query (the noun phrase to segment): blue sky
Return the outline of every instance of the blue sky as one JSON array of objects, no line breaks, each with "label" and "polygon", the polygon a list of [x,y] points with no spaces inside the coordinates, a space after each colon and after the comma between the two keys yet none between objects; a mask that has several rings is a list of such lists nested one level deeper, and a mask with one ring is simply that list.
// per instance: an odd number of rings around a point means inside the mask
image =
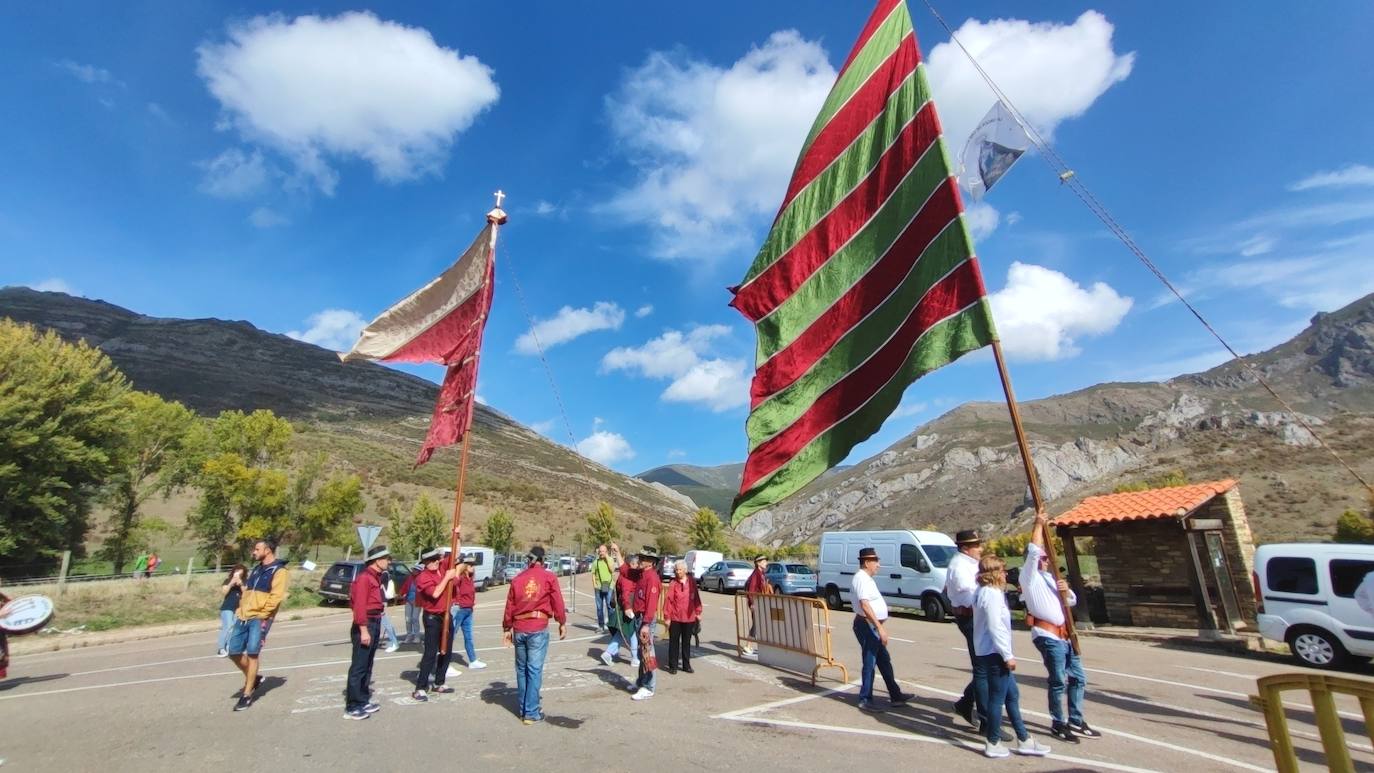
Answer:
[{"label": "blue sky", "polygon": [[[336,348],[347,348],[359,325],[442,270],[472,238],[499,187],[509,195],[479,393],[484,401],[561,442],[571,442],[538,356],[514,281],[518,279],[577,438],[586,454],[628,473],[675,461],[709,465],[742,460],[753,332],[726,304],[776,210],[803,135],[872,5],[867,2],[793,0],[750,3],[579,3],[394,5],[77,3],[12,5],[0,12],[0,101],[9,106],[0,128],[0,282],[66,290],[156,316],[233,318]],[[1258,351],[1294,335],[1317,310],[1331,310],[1374,290],[1374,108],[1360,91],[1374,59],[1367,42],[1374,6],[1355,2],[1312,3],[1296,18],[1284,6],[1214,4],[1162,12],[1144,4],[966,2],[942,8],[963,42],[1159,264],[1242,351]],[[1056,180],[1040,158],[1028,155],[970,215],[1019,396],[1028,400],[1108,380],[1160,379],[1221,363],[1220,347]],[[953,155],[993,100],[923,5],[910,7]],[[962,401],[1000,396],[991,358],[977,355],[914,384],[897,416],[850,457],[856,462]]]}]

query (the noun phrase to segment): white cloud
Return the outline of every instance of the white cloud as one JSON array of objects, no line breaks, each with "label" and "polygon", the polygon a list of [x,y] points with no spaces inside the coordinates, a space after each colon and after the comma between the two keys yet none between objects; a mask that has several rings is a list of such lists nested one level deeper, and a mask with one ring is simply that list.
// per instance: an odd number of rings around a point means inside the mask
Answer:
[{"label": "white cloud", "polygon": [[499,99],[499,91],[490,69],[476,58],[439,45],[426,29],[381,20],[369,12],[350,12],[334,17],[302,16],[289,20],[281,16],[261,16],[229,26],[225,43],[204,42],[197,48],[198,72],[223,109],[224,125],[235,128],[246,141],[277,151],[291,160],[300,176],[331,195],[338,181],[332,162],[357,158],[370,162],[378,178],[391,183],[439,172],[457,135]]},{"label": "white cloud", "polygon": [[258,228],[263,229],[271,228],[289,224],[290,220],[284,216],[266,207],[258,207],[249,215],[248,220],[251,224]]},{"label": "white cloud", "polygon": [[1359,245],[1329,250],[1316,250],[1310,253],[1262,259],[1236,261],[1208,266],[1191,273],[1185,279],[1186,294],[1191,300],[1209,297],[1218,291],[1240,291],[1261,293],[1275,300],[1283,307],[1308,311],[1333,311],[1374,290],[1374,273],[1351,269],[1374,253],[1374,232],[1369,232]]},{"label": "white cloud", "polygon": [[890,418],[899,418],[917,415],[925,412],[929,408],[929,403],[924,401],[918,402],[909,402],[904,399],[892,413]]},{"label": "white cloud", "polygon": [[56,277],[51,277],[35,283],[28,285],[33,290],[45,292],[56,292],[63,293],[74,296],[82,295],[64,279]]},{"label": "white cloud", "polygon": [[[954,34],[1025,117],[1047,140],[1061,121],[1082,115],[1105,91],[1131,74],[1135,53],[1117,54],[1112,47],[1113,25],[1097,11],[1086,11],[1071,24],[1005,19],[987,21],[967,20]],[[950,152],[958,158],[971,131],[997,99],[963,53],[953,42],[942,42],[930,50],[927,60],[929,77]]]},{"label": "white cloud", "polygon": [[354,311],[338,309],[327,309],[310,316],[307,320],[308,329],[304,331],[289,331],[285,334],[289,337],[336,351],[346,351],[355,344],[367,321]]},{"label": "white cloud", "polygon": [[602,372],[623,370],[653,379],[670,379],[671,383],[660,396],[666,402],[700,403],[716,413],[747,405],[749,397],[749,380],[745,360],[709,356],[715,339],[730,335],[730,328],[723,325],[698,326],[686,334],[672,329],[639,347],[619,347],[607,353],[602,360]]},{"label": "white cloud", "polygon": [[530,429],[541,435],[550,436],[555,427],[555,419],[549,419],[542,421],[534,422],[529,425]]},{"label": "white cloud", "polygon": [[1374,167],[1367,166],[1362,164],[1351,164],[1341,169],[1332,171],[1316,173],[1290,186],[1289,191],[1301,191],[1320,188],[1337,187],[1374,186]]},{"label": "white cloud", "polygon": [[82,64],[68,59],[64,59],[52,63],[57,67],[79,80],[89,84],[110,84],[125,87],[124,83],[113,76],[109,70],[86,64]]},{"label": "white cloud", "polygon": [[620,434],[603,430],[599,430],[577,443],[577,451],[584,456],[603,465],[610,466],[616,463],[634,458],[636,454],[628,441]]},{"label": "white cloud", "polygon": [[667,453],[667,458],[670,460],[686,458],[688,454],[685,450],[679,449],[670,449]]},{"label": "white cloud", "polygon": [[162,122],[169,125],[175,124],[175,122],[165,108],[156,102],[148,102],[146,106],[148,113]]},{"label": "white cloud", "polygon": [[606,105],[615,137],[640,175],[633,187],[615,196],[603,210],[650,228],[653,234],[652,253],[666,259],[714,259],[753,244],[753,221],[776,210],[801,144],[837,74],[820,45],[790,30],[776,32],[762,45],[725,68],[672,53],[652,52],[641,66],[629,73],[615,94],[607,98]]},{"label": "white cloud", "polygon": [[535,214],[541,216],[547,216],[555,213],[558,209],[556,205],[546,200],[541,200],[536,202],[534,210]]},{"label": "white cloud", "polygon": [[975,243],[987,238],[996,230],[1000,219],[998,210],[984,202],[976,202],[969,206],[965,213],[965,219]]},{"label": "white cloud", "polygon": [[1020,222],[1024,218],[1019,211],[1014,211],[1007,214],[1005,218],[1006,223],[1009,227],[1014,226]]},{"label": "white cloud", "polygon": [[624,322],[625,312],[614,302],[597,302],[592,309],[563,306],[553,318],[536,321],[530,330],[518,337],[515,346],[516,351],[522,354],[531,355],[537,354],[541,348],[546,350],[591,332],[602,330],[618,330]]},{"label": "white cloud", "polygon": [[994,317],[1004,348],[1009,356],[1025,360],[1058,360],[1075,356],[1080,352],[1075,342],[1079,337],[1103,335],[1114,330],[1132,306],[1132,299],[1120,295],[1107,284],[1099,282],[1086,290],[1064,274],[1041,266],[1014,262],[1009,269],[1006,287],[990,296]]},{"label": "white cloud", "polygon": [[645,304],[637,309],[634,314],[635,317],[641,319],[646,317],[653,313],[654,307],[649,304]]},{"label": "white cloud", "polygon": [[1272,251],[1275,245],[1275,238],[1265,235],[1257,235],[1246,240],[1238,246],[1238,253],[1244,257],[1253,257],[1265,254]]},{"label": "white cloud", "polygon": [[238,148],[229,148],[213,159],[196,163],[204,173],[199,189],[204,193],[223,198],[244,198],[260,192],[268,181],[269,173],[267,164],[261,152],[255,151],[248,153]]}]

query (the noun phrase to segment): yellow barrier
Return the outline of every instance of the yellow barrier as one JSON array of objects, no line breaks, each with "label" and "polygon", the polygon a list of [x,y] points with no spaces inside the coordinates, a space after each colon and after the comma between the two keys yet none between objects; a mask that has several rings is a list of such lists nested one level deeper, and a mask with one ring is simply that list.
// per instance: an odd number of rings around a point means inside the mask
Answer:
[{"label": "yellow barrier", "polygon": [[1282,697],[1283,691],[1306,690],[1310,695],[1329,770],[1341,773],[1353,773],[1354,769],[1334,698],[1335,692],[1357,697],[1363,713],[1366,733],[1374,743],[1374,682],[1364,680],[1320,674],[1295,673],[1270,675],[1257,680],[1259,695],[1250,696],[1250,702],[1263,711],[1272,745],[1277,770],[1281,773],[1295,773],[1299,770],[1297,757],[1287,724]]},{"label": "yellow barrier", "polygon": [[832,646],[829,610],[824,601],[812,598],[777,594],[747,593],[742,591],[735,595],[735,610],[737,649],[742,656],[746,643],[768,646],[814,658],[817,662],[810,672],[812,684],[816,683],[820,670],[826,668],[839,668],[843,682],[848,682],[847,668],[835,659]]}]

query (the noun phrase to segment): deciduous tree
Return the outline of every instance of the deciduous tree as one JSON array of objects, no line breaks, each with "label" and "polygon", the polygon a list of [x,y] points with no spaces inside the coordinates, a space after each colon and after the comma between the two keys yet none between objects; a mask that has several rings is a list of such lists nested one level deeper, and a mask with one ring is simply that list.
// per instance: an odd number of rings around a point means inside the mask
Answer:
[{"label": "deciduous tree", "polygon": [[586,516],[587,525],[586,532],[588,542],[592,545],[609,544],[619,538],[620,534],[612,508],[607,502],[601,502],[596,510]]},{"label": "deciduous tree", "polygon": [[689,528],[688,535],[689,544],[695,549],[722,552],[726,551],[727,545],[724,526],[718,514],[713,509],[704,507],[698,510]]},{"label": "deciduous tree", "polygon": [[510,514],[504,510],[495,510],[482,527],[482,539],[484,544],[492,548],[497,555],[507,555],[514,547],[514,534],[515,526],[514,521]]}]

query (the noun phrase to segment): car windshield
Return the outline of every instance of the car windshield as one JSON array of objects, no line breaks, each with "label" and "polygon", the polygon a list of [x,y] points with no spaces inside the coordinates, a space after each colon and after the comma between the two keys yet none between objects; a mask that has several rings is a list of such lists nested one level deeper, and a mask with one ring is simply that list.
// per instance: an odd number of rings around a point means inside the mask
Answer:
[{"label": "car windshield", "polygon": [[751,564],[743,561],[731,561],[726,563],[726,569],[752,569]]},{"label": "car windshield", "polygon": [[800,564],[789,564],[785,566],[788,573],[808,575],[813,574],[812,570],[809,566]]},{"label": "car windshield", "polygon": [[333,565],[327,572],[326,577],[330,579],[347,579],[351,580],[353,575],[353,565],[341,563]]},{"label": "car windshield", "polygon": [[958,550],[952,546],[942,545],[922,544],[922,548],[932,564],[936,567],[941,568],[946,568],[951,558]]}]

